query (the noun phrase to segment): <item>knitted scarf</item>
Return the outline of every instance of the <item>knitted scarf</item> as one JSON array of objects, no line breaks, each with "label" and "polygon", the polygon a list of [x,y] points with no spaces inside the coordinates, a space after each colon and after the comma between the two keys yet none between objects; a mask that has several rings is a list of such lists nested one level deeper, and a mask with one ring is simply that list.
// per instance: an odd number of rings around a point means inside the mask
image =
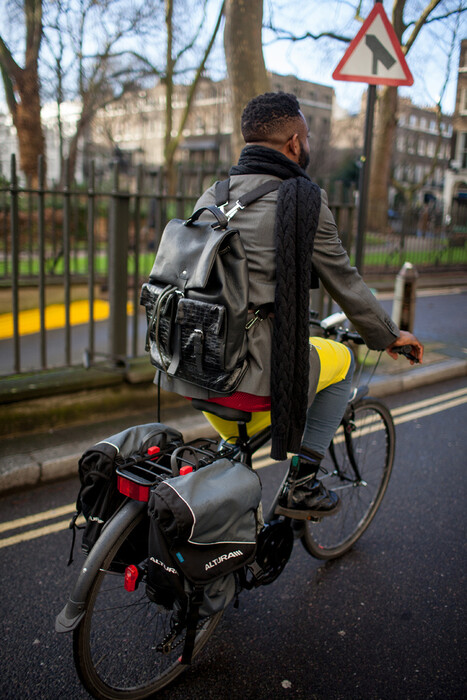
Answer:
[{"label": "knitted scarf", "polygon": [[308,399],[309,369],[309,288],[316,285],[311,260],[321,204],[320,189],[299,166],[278,151],[265,147],[252,145],[244,147],[237,165],[231,168],[230,175],[249,174],[265,174],[281,177],[283,181],[278,191],[275,221],[276,271],[276,281],[272,347],[271,352],[271,419],[272,435],[271,458],[284,461],[288,451],[298,453],[305,424]]}]

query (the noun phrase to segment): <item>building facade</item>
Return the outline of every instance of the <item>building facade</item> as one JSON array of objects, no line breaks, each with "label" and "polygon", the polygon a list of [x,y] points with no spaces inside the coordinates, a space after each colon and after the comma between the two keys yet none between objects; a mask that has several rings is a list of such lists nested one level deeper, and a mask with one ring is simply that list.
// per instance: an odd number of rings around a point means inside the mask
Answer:
[{"label": "building facade", "polygon": [[[392,159],[392,176],[397,185],[391,184],[389,188],[389,204],[391,208],[395,207],[401,198],[400,191],[415,191],[415,204],[422,205],[429,199],[437,208],[442,208],[444,179],[449,165],[453,127],[451,116],[438,115],[436,108],[415,106],[409,98],[399,98],[399,106],[397,127]],[[366,106],[366,94],[358,115],[347,115],[334,119],[332,127],[332,145],[348,156],[352,153],[357,159],[362,151]]]},{"label": "building facade", "polygon": [[444,200],[445,210],[453,226],[460,228],[467,232],[467,39],[463,39],[461,45],[457,83],[455,111],[453,117],[453,132],[450,164],[446,174],[444,192]]},{"label": "building facade", "polygon": [[[164,146],[166,115],[165,85],[159,84],[153,88],[124,96],[118,103],[113,103],[97,113],[92,125],[92,141],[97,150],[105,147],[111,150],[117,148],[134,164],[141,162],[149,166],[160,166],[164,161]],[[229,165],[231,161],[230,138],[233,129],[229,89],[227,80],[215,82],[203,77],[198,87],[193,105],[183,130],[177,160],[196,164]],[[312,146],[317,161],[322,161],[323,148],[329,143],[334,90],[329,87],[300,80],[292,76],[282,76],[271,74],[271,86],[273,91],[293,92],[297,96],[310,127]],[[173,101],[173,136],[177,133],[185,110],[188,86],[179,85],[174,88]]]}]

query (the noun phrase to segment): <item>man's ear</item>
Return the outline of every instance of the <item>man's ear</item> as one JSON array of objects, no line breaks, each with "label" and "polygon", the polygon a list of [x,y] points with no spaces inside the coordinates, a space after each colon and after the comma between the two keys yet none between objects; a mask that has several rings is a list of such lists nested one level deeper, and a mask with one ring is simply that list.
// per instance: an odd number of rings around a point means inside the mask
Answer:
[{"label": "man's ear", "polygon": [[285,146],[286,150],[285,155],[295,162],[299,163],[298,162],[300,154],[300,144],[299,137],[296,132],[287,142]]}]

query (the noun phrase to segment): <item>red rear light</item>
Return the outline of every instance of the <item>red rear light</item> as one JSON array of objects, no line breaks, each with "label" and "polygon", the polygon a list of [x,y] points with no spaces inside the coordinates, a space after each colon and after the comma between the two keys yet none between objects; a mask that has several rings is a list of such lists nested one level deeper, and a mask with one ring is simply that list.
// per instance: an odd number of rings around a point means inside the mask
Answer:
[{"label": "red rear light", "polygon": [[120,493],[134,500],[148,502],[149,498],[150,486],[136,483],[118,474],[117,483],[117,487]]},{"label": "red rear light", "polygon": [[126,591],[133,592],[137,587],[139,575],[139,571],[136,565],[128,565],[125,570],[124,587]]}]

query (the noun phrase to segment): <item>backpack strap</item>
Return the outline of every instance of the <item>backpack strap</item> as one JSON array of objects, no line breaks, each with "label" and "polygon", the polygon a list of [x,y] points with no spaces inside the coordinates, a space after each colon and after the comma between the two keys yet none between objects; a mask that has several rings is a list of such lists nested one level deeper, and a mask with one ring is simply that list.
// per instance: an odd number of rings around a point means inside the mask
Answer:
[{"label": "backpack strap", "polygon": [[193,590],[189,597],[188,607],[186,621],[186,633],[184,646],[182,654],[181,663],[188,666],[191,662],[196,636],[198,620],[199,620],[199,610],[204,598],[204,586],[200,585],[194,585]]},{"label": "backpack strap", "polygon": [[[264,183],[253,190],[244,194],[238,199],[236,203],[226,214],[227,219],[229,220],[236,214],[239,209],[243,209],[258,199],[273,191],[278,190],[283,181],[273,180],[269,180]],[[230,177],[226,180],[216,182],[215,190],[216,206],[220,208],[228,204],[229,197]]]},{"label": "backpack strap", "polygon": [[230,177],[225,180],[219,181],[216,182],[215,189],[216,206],[220,208],[228,204],[229,197]]}]

